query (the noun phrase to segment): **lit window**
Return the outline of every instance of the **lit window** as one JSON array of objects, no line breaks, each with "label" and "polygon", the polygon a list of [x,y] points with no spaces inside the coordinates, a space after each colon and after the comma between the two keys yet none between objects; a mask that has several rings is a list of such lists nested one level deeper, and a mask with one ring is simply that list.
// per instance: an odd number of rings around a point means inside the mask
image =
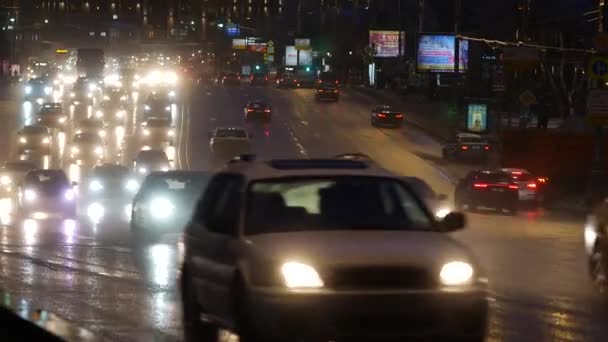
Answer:
[{"label": "lit window", "polygon": [[106,32],[101,32],[100,35],[102,37],[106,37]]}]

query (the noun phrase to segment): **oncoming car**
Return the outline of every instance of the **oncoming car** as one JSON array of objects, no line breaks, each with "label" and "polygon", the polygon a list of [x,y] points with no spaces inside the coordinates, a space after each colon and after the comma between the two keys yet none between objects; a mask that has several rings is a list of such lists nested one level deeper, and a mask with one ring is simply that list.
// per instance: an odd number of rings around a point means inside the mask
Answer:
[{"label": "oncoming car", "polygon": [[151,117],[159,117],[172,119],[171,110],[173,104],[172,99],[167,94],[158,92],[154,92],[149,95],[144,105],[144,112],[143,119],[144,121]]},{"label": "oncoming car", "polygon": [[149,174],[156,171],[162,171],[164,172],[169,171],[170,166],[170,162],[165,152],[160,150],[141,150],[137,155],[134,161],[134,172],[141,177]]},{"label": "oncoming car", "polygon": [[64,130],[66,125],[67,115],[63,113],[63,109],[61,103],[44,103],[37,115],[37,125],[45,126],[51,129]]},{"label": "oncoming car", "polygon": [[86,133],[95,134],[101,138],[105,140],[108,133],[107,127],[105,123],[101,119],[93,118],[88,118],[82,120],[77,123],[76,128],[76,134]]},{"label": "oncoming car", "polygon": [[52,151],[52,134],[46,126],[38,125],[27,125],[17,132],[18,145],[17,149],[19,154],[30,153],[38,153],[48,155],[50,155]]},{"label": "oncoming car", "polygon": [[11,208],[13,203],[16,199],[16,195],[19,187],[22,183],[27,173],[32,170],[36,169],[37,166],[27,161],[11,161],[5,163],[3,167],[0,170],[0,198],[7,198],[11,199]]},{"label": "oncoming car", "polygon": [[131,202],[139,187],[139,183],[129,169],[125,166],[109,164],[105,164],[94,167],[82,187],[81,194],[81,204],[86,210],[87,217],[94,223],[112,219],[125,220],[131,217]]},{"label": "oncoming car", "polygon": [[43,101],[47,98],[52,94],[52,85],[47,82],[44,78],[31,78],[28,82],[24,89],[25,95],[25,99],[29,101],[34,100],[39,101]]},{"label": "oncoming car", "polygon": [[173,145],[175,132],[170,120],[166,118],[157,118],[153,117],[142,123],[139,132],[139,136],[140,144],[150,149],[153,149],[157,147],[163,147],[167,145]]},{"label": "oncoming car", "polygon": [[464,209],[473,210],[480,208],[492,208],[501,211],[505,211],[512,214],[516,214],[519,208],[519,186],[514,183],[510,174],[499,170],[495,171],[482,171],[476,170],[468,173],[466,177],[457,184],[454,195],[456,208],[460,210]]},{"label": "oncoming car", "polygon": [[98,133],[84,132],[75,135],[72,140],[69,151],[70,153],[70,160],[78,164],[87,164],[91,163],[96,164],[102,163],[105,158],[105,149],[103,140]]},{"label": "oncoming car", "polygon": [[374,164],[356,160],[334,159],[282,160],[259,161],[249,159],[229,164],[212,177],[184,233],[185,254],[180,280],[185,340],[215,340],[220,328],[234,329],[245,341],[349,340],[355,338],[373,341],[383,338],[425,338],[432,341],[448,338],[476,341],[484,341],[487,321],[486,279],[468,249],[444,233],[464,228],[464,215],[452,212],[440,222],[436,221],[413,190],[398,177]]},{"label": "oncoming car", "polygon": [[27,173],[20,187],[18,202],[19,210],[21,215],[26,218],[42,219],[47,218],[53,218],[58,216],[62,218],[75,218],[76,214],[76,198],[73,186],[69,181],[63,170],[57,169],[51,169],[47,170],[32,170]]},{"label": "oncoming car", "polygon": [[141,243],[158,241],[165,233],[182,233],[184,228],[191,216],[196,202],[203,191],[210,177],[211,173],[190,171],[175,170],[166,172],[154,172],[147,176],[139,191],[133,200],[131,223],[131,231],[134,242]]}]

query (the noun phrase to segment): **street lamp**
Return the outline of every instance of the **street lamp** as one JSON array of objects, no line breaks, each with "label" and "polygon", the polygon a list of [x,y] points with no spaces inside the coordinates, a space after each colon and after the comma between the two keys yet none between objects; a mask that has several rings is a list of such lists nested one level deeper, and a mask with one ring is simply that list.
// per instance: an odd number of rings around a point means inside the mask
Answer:
[{"label": "street lamp", "polygon": [[222,23],[218,23],[217,26],[219,28],[223,28],[224,26],[224,24]]},{"label": "street lamp", "polygon": [[15,22],[15,18],[10,18],[10,22],[13,23]]},{"label": "street lamp", "polygon": [[44,23],[47,24],[49,23],[49,20],[48,19],[44,19]]}]

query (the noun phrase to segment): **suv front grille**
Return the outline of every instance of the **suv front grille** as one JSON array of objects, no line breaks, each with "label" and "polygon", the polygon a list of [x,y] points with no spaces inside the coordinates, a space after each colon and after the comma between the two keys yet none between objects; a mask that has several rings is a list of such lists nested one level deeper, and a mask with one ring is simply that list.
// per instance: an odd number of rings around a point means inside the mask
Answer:
[{"label": "suv front grille", "polygon": [[340,290],[371,289],[428,289],[433,288],[437,285],[437,281],[427,270],[417,267],[354,267],[350,268],[337,268],[330,272],[327,281],[327,286],[333,289]]}]

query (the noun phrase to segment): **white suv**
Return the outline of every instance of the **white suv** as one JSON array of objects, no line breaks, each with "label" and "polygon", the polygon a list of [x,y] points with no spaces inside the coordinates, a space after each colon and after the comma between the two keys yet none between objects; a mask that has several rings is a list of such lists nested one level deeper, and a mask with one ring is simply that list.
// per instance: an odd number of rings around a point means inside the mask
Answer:
[{"label": "white suv", "polygon": [[445,234],[464,227],[464,215],[457,213],[448,214],[440,223],[436,220],[410,186],[399,178],[371,162],[343,159],[321,159],[256,161],[252,156],[231,162],[212,178],[184,234],[185,251],[180,284],[183,298],[185,340],[216,341],[220,327],[239,333],[241,341],[261,341],[340,340],[354,337],[375,340],[387,337],[422,337],[438,340],[445,338],[462,338],[468,341],[483,341],[486,331],[488,304],[486,294],[486,279],[468,249]]}]

